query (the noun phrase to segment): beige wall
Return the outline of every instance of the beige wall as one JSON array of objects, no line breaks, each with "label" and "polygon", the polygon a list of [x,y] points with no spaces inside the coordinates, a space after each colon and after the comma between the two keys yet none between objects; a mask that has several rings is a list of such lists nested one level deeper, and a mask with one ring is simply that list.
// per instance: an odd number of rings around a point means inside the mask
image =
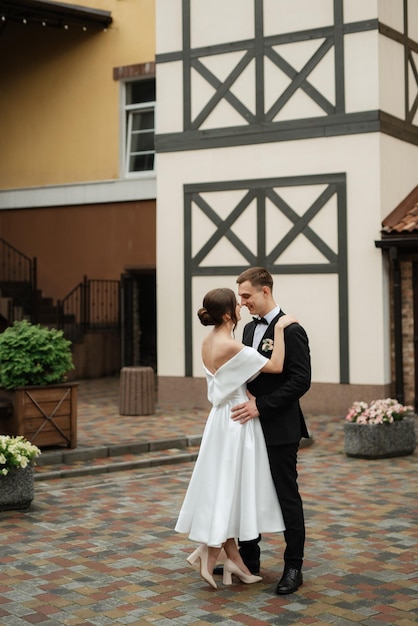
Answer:
[{"label": "beige wall", "polygon": [[6,22],[0,37],[0,57],[8,61],[0,63],[0,126],[1,146],[0,189],[31,187],[87,181],[114,179],[119,177],[119,82],[113,80],[113,67],[154,61],[155,52],[154,0],[83,0],[80,5],[112,11],[113,23],[106,31],[86,31],[71,27],[67,32],[31,23],[24,25]]},{"label": "beige wall", "polygon": [[119,279],[122,272],[127,268],[147,266],[154,267],[156,262],[155,211],[155,201],[111,204],[54,208],[0,211],[0,234],[6,241],[31,258],[36,256],[38,264],[38,286],[45,296],[61,299],[82,280],[84,275],[94,279]]}]

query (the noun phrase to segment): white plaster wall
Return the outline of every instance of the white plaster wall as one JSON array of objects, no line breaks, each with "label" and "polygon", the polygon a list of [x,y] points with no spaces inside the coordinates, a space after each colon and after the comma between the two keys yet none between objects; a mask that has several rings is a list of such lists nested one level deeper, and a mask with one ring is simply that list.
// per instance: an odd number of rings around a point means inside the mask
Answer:
[{"label": "white plaster wall", "polygon": [[333,15],[333,0],[292,0],[290,4],[288,0],[264,0],[264,32],[265,36],[298,31],[332,25],[334,20]]},{"label": "white plaster wall", "polygon": [[378,0],[344,0],[343,10],[344,22],[347,23],[366,20],[376,18],[378,13]]},{"label": "white plaster wall", "polygon": [[254,0],[211,0],[191,0],[191,47],[198,47],[243,40],[254,38]]},{"label": "white plaster wall", "polygon": [[[335,74],[334,51],[332,47],[308,76],[308,83],[314,87],[335,106]],[[295,71],[300,72],[309,60],[323,44],[323,38],[273,46],[273,50],[284,59]],[[308,117],[323,116],[325,111],[318,105],[301,89],[297,89],[282,109],[276,115],[273,121],[278,121]],[[265,106],[267,111],[287,88],[291,82],[290,78],[266,56],[264,60],[265,84]]]},{"label": "white plaster wall", "polygon": [[414,145],[403,142],[387,135],[382,134],[380,138],[381,150],[381,211],[380,216],[382,220],[418,185],[418,147]]},{"label": "white plaster wall", "polygon": [[156,92],[158,95],[156,103],[155,118],[156,133],[182,132],[183,128],[183,86],[182,63],[179,61],[169,63],[157,64],[156,75]]},{"label": "white plaster wall", "polygon": [[379,78],[379,108],[384,111],[400,119],[404,119],[405,115],[405,100],[404,95],[405,91],[404,64],[404,47],[399,43],[381,35],[380,34],[378,47],[379,53],[379,69],[377,74]]},{"label": "white plaster wall", "polygon": [[344,37],[345,88],[346,113],[349,113],[379,109],[379,72],[378,43],[378,35],[376,31],[367,31],[358,33],[348,34]]},{"label": "white plaster wall", "polygon": [[182,22],[181,18],[182,12],[182,0],[156,0],[156,48],[158,54],[178,51],[182,49]]},{"label": "white plaster wall", "polygon": [[[375,248],[374,241],[379,238],[381,215],[380,184],[380,142],[377,134],[339,137],[205,151],[159,155],[157,189],[158,301],[170,304],[170,324],[167,324],[167,308],[159,305],[158,335],[159,339],[159,376],[184,376],[183,225],[183,184],[203,182],[311,174],[347,172],[349,280],[350,364],[351,383],[382,384],[388,382],[387,356],[383,340],[385,317],[383,307],[383,287],[381,251]],[[306,328],[311,341],[314,382],[338,382],[339,370],[337,331],[338,316],[337,303],[337,284],[334,276],[277,276],[277,299],[285,309],[297,315]],[[206,290],[219,285],[222,278],[218,276],[211,279],[194,278],[193,294],[195,310],[200,306],[202,296]],[[201,375],[199,352],[201,330],[194,320],[194,345],[195,375]],[[229,285],[223,279],[222,284],[235,287],[235,282],[228,277]],[[229,260],[226,256],[219,264],[228,264]]]},{"label": "white plaster wall", "polygon": [[[403,32],[403,22],[404,18],[403,11],[403,0],[378,0],[378,15],[379,21],[391,27],[400,32]],[[414,0],[408,0],[410,9],[416,1]]]},{"label": "white plaster wall", "polygon": [[415,0],[408,0],[408,36],[415,41],[418,41],[418,2]]},{"label": "white plaster wall", "polygon": [[[201,125],[200,129],[215,128],[230,126],[243,125],[247,123],[247,119],[241,115],[223,98]],[[252,60],[231,87],[230,91],[253,113],[255,112],[255,75],[254,60]],[[224,81],[246,53],[242,51],[198,59],[220,82]],[[197,117],[203,108],[214,95],[215,90],[196,70],[192,69],[191,76],[192,95],[191,102],[193,120]]]}]

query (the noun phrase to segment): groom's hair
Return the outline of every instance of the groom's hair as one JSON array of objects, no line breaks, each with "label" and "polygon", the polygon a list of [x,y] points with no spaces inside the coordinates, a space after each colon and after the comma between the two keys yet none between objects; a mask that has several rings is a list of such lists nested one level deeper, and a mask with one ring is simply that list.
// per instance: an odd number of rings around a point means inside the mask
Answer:
[{"label": "groom's hair", "polygon": [[249,281],[253,287],[259,287],[260,289],[264,286],[268,286],[272,292],[273,288],[273,279],[271,275],[265,268],[261,267],[253,267],[255,268],[250,268],[242,272],[238,277],[236,281],[238,284],[242,284],[244,282]]}]

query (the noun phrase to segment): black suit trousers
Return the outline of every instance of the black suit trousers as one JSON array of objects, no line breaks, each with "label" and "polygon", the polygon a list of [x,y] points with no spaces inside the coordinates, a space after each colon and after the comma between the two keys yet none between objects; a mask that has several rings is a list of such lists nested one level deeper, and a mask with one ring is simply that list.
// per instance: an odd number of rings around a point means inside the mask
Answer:
[{"label": "black suit trousers", "polygon": [[[303,506],[297,483],[297,456],[299,444],[295,444],[267,446],[267,450],[273,479],[280,504],[286,528],[284,535],[286,546],[284,554],[285,566],[302,569],[305,539],[305,528]],[[249,542],[239,542],[242,551],[243,547],[246,555],[242,554],[245,562],[248,560],[252,563],[251,555],[254,551],[254,559],[259,558],[259,538]]]}]

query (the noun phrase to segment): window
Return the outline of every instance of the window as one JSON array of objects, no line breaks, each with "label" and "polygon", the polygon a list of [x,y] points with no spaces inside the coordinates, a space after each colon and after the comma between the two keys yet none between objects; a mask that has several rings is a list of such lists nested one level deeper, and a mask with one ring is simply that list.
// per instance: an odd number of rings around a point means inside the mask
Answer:
[{"label": "window", "polygon": [[137,172],[154,170],[154,162],[155,148],[154,141],[155,79],[145,79],[126,83],[125,88],[125,108],[126,130],[126,152],[125,171],[126,175]]}]

